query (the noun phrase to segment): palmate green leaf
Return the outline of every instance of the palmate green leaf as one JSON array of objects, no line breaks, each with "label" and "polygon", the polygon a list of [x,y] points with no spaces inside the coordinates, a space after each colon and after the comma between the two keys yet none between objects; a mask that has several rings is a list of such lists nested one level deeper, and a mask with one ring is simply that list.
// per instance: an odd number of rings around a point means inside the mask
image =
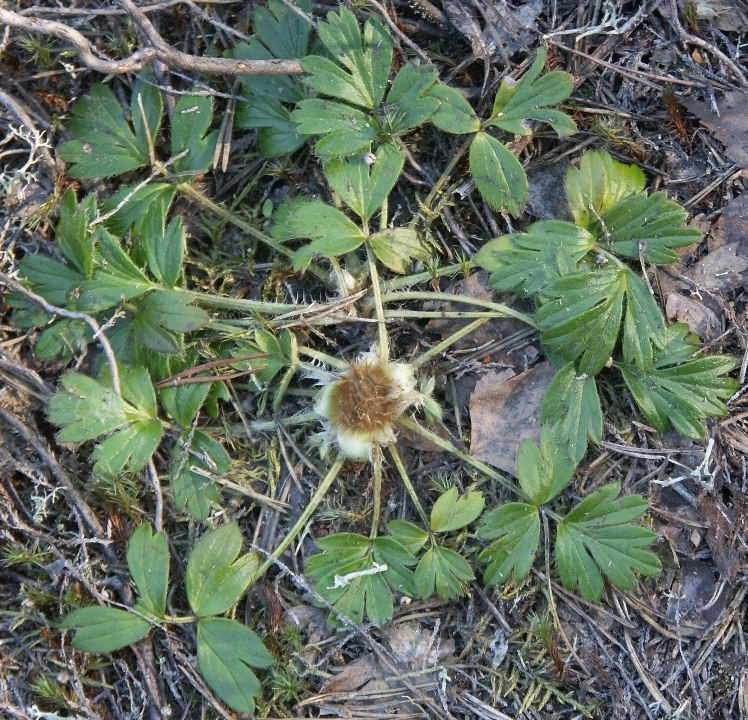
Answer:
[{"label": "palmate green leaf", "polygon": [[415,580],[418,596],[423,599],[433,597],[435,591],[441,599],[452,599],[466,595],[464,584],[474,579],[474,574],[469,564],[463,556],[451,549],[440,546],[432,546],[423,556],[419,562],[415,572]]},{"label": "palmate green leaf", "polygon": [[626,274],[623,268],[602,268],[598,269],[587,269],[577,273],[552,280],[543,290],[543,304],[539,307],[536,318],[541,331],[541,342],[552,348],[566,361],[578,360],[578,374],[594,375],[605,366],[614,350],[620,330],[626,292]]},{"label": "palmate green leaf", "polygon": [[378,109],[379,121],[385,134],[400,135],[425,122],[435,114],[440,106],[440,101],[427,93],[437,82],[438,75],[434,66],[421,64],[416,61],[411,61],[401,67],[393,81],[384,105]]},{"label": "palmate green leaf", "polygon": [[566,172],[565,185],[568,204],[575,223],[588,230],[594,230],[600,218],[613,208],[623,198],[640,193],[644,188],[646,180],[643,172],[636,166],[624,164],[614,160],[608,153],[601,151],[588,151],[583,154],[578,168],[570,166]]},{"label": "palmate green leaf", "polygon": [[558,220],[534,222],[526,232],[503,236],[487,242],[473,258],[475,263],[491,273],[488,283],[495,289],[501,291],[514,291],[525,297],[535,294],[543,289],[548,282],[568,272],[570,264],[575,270],[578,262],[594,248],[594,237],[587,231],[572,223]]},{"label": "palmate green leaf", "polygon": [[595,378],[585,375],[578,375],[575,363],[568,363],[556,373],[544,396],[540,417],[541,423],[553,425],[556,438],[565,448],[573,462],[578,463],[586,452],[588,440],[598,444],[602,441],[603,419]]},{"label": "palmate green leaf", "polygon": [[191,299],[187,294],[170,290],[155,290],[137,301],[135,314],[132,323],[132,330],[134,339],[148,349],[158,353],[179,353],[182,349],[182,334],[199,329],[210,321],[206,311],[191,305]]},{"label": "palmate green leaf", "polygon": [[338,193],[345,204],[365,223],[378,211],[397,182],[404,164],[405,152],[400,146],[394,143],[385,143],[379,147],[374,155],[373,160],[359,156],[348,159],[333,159],[324,166],[325,176],[333,189]]},{"label": "palmate green leaf", "polygon": [[656,354],[654,365],[644,372],[634,365],[624,365],[619,368],[630,391],[648,424],[662,432],[673,426],[681,435],[696,440],[705,438],[703,422],[708,417],[723,417],[728,413],[724,403],[740,388],[735,380],[724,376],[736,366],[734,358],[726,356],[699,357],[671,364],[669,359],[661,362]]},{"label": "palmate green leaf", "polygon": [[415,228],[388,228],[372,235],[368,240],[372,250],[381,263],[394,272],[401,274],[407,273],[415,259],[426,260],[431,256],[430,250],[421,240]]},{"label": "palmate green leaf", "polygon": [[470,104],[458,90],[440,82],[435,82],[426,92],[427,96],[437,99],[440,103],[438,109],[429,119],[434,126],[441,130],[455,134],[466,134],[476,132],[481,128],[480,120]]},{"label": "palmate green leaf", "polygon": [[525,495],[533,505],[538,506],[554,499],[569,483],[577,465],[568,456],[560,437],[552,427],[544,424],[541,429],[540,448],[528,439],[523,440],[517,457],[518,481]]},{"label": "palmate green leaf", "polygon": [[335,101],[315,98],[301,101],[292,113],[292,119],[296,123],[298,132],[304,135],[324,135],[315,145],[316,152],[324,158],[345,157],[367,151],[371,144],[380,137],[381,129],[373,117],[366,111],[344,105]]},{"label": "palmate green leaf", "polygon": [[163,426],[159,420],[137,421],[115,432],[110,437],[98,444],[91,457],[96,461],[93,467],[95,473],[112,477],[122,472],[125,467],[132,472],[138,472],[144,468],[155,452],[159,445],[163,434]]},{"label": "palmate green leaf", "polygon": [[648,576],[657,575],[661,569],[661,563],[655,555],[644,549],[653,543],[657,537],[656,533],[630,523],[646,512],[648,504],[642,497],[634,495],[619,498],[621,487],[619,483],[613,483],[600,489],[578,504],[558,525],[558,534],[555,552],[560,576],[565,587],[571,590],[578,589],[587,598],[594,601],[600,601],[604,589],[603,574],[615,585],[628,590],[636,590],[636,573]]},{"label": "palmate green leaf", "polygon": [[286,222],[298,238],[309,238],[314,241],[297,251],[294,257],[294,264],[296,268],[305,267],[315,254],[327,257],[335,257],[354,250],[364,243],[366,238],[361,229],[340,211],[323,203],[315,202],[296,207]]},{"label": "palmate green leaf", "polygon": [[529,71],[516,84],[509,79],[504,80],[497,94],[488,124],[518,135],[530,135],[532,131],[526,124],[526,120],[535,120],[547,123],[562,137],[576,132],[576,124],[567,114],[547,108],[566,99],[573,92],[574,80],[570,74],[560,71],[552,71],[540,77],[546,58],[545,50],[541,49]]},{"label": "palmate green leaf", "polygon": [[[316,592],[341,614],[359,625],[366,618],[372,622],[379,623],[391,619],[394,609],[391,591],[384,577],[389,568],[388,564],[375,561],[371,541],[364,536],[350,533],[341,533],[317,540],[317,545],[323,551],[307,560],[306,571],[310,578],[316,581]],[[402,565],[391,573],[397,583],[408,582],[403,571],[407,569]],[[378,550],[380,555],[384,546],[386,555],[388,550],[381,542]],[[336,624],[334,613],[330,618],[330,622]],[[403,548],[404,553],[409,553]]]},{"label": "palmate green leaf", "polygon": [[104,269],[95,270],[93,279],[85,281],[81,287],[79,304],[82,309],[96,311],[111,307],[144,294],[155,287],[155,286],[122,248],[118,240],[102,227],[95,232],[97,246],[100,254],[99,267]]},{"label": "palmate green leaf", "polygon": [[88,96],[80,99],[73,105],[73,117],[66,127],[75,139],[60,147],[60,156],[65,162],[73,164],[68,173],[74,178],[87,179],[108,177],[148,165],[150,161],[150,148],[149,137],[154,140],[158,133],[163,107],[160,91],[144,82],[137,85],[132,97],[131,108],[133,127],[125,119],[122,107],[108,86],[98,84],[93,86]]},{"label": "palmate green leaf", "polygon": [[273,157],[290,153],[302,146],[306,139],[298,130],[297,125],[292,118],[291,111],[278,100],[249,94],[245,102],[241,103],[235,122],[237,127],[248,129],[258,129],[258,146],[262,155],[266,157]]},{"label": "palmate green leaf", "polygon": [[606,237],[610,239],[611,247],[616,254],[636,260],[642,259],[647,262],[663,264],[677,261],[679,256],[672,248],[685,247],[698,242],[703,234],[695,228],[683,227],[688,213],[678,204],[669,200],[663,191],[650,195],[643,193],[629,196],[622,199],[603,215],[600,227],[605,229]]},{"label": "palmate green leaf", "polygon": [[409,597],[414,597],[416,592],[414,572],[410,568],[416,565],[418,559],[411,551],[393,537],[376,537],[371,543],[375,562],[381,565],[386,565],[387,569],[384,573],[384,578],[389,586],[394,590]]},{"label": "palmate green leaf", "polygon": [[177,102],[175,107],[171,125],[171,157],[175,157],[187,150],[187,155],[174,162],[174,170],[179,173],[192,172],[203,172],[212,166],[218,135],[217,131],[207,133],[212,121],[213,111],[212,98],[208,96],[182,96]]},{"label": "palmate green leaf", "polygon": [[73,611],[65,619],[61,625],[62,630],[72,629],[76,630],[72,643],[75,648],[86,652],[99,653],[110,653],[137,642],[147,635],[153,625],[148,620],[125,610],[99,606],[92,606]]},{"label": "palmate green leaf", "polygon": [[86,276],[67,265],[43,255],[28,255],[20,260],[19,267],[22,275],[34,291],[40,295],[52,305],[65,307],[71,305],[71,298],[77,295],[79,287],[86,281]]},{"label": "palmate green leaf", "polygon": [[63,378],[62,383],[64,390],[57,393],[49,400],[48,413],[50,421],[63,428],[58,435],[59,441],[65,443],[81,443],[112,432],[132,422],[151,420],[148,413],[133,406],[108,388],[103,386],[93,379],[79,374],[70,374]]},{"label": "palmate green leaf", "polygon": [[263,644],[259,636],[249,628],[233,620],[222,618],[208,617],[199,619],[197,627],[197,657],[200,670],[206,682],[217,695],[221,699],[238,712],[253,715],[255,707],[254,698],[260,695],[262,691],[261,685],[251,668],[267,668],[274,664],[274,660]]},{"label": "palmate green leaf", "polygon": [[576,361],[579,375],[594,375],[604,367],[612,355],[620,334],[623,320],[623,353],[643,368],[651,365],[655,348],[665,345],[667,335],[665,321],[662,312],[646,286],[630,268],[618,267],[590,268],[552,280],[543,290],[543,302],[536,315],[541,332],[541,341],[555,350],[566,361]]},{"label": "palmate green leaf", "polygon": [[188,511],[193,518],[201,522],[207,518],[211,504],[217,504],[221,497],[212,480],[214,476],[228,472],[230,465],[230,459],[225,449],[204,432],[197,430],[183,434],[175,445],[170,473],[171,483],[175,506],[178,512]]},{"label": "palmate green leaf", "polygon": [[540,516],[537,506],[523,503],[510,503],[497,508],[486,515],[477,533],[478,537],[495,541],[479,555],[479,561],[488,565],[483,573],[487,585],[501,584],[507,581],[512,573],[517,580],[521,580],[527,576],[535,559],[540,535]]},{"label": "palmate green leaf", "polygon": [[485,501],[481,492],[471,491],[459,496],[457,488],[453,486],[439,497],[432,507],[430,522],[430,528],[432,532],[448,532],[466,527],[480,515],[485,505]]},{"label": "palmate green leaf", "polygon": [[235,346],[231,351],[233,357],[245,357],[262,353],[268,356],[252,360],[239,362],[234,364],[235,370],[253,370],[258,381],[262,383],[269,383],[281,370],[290,366],[293,361],[295,350],[295,338],[289,331],[283,331],[277,336],[265,330],[257,330],[254,334],[253,341],[243,342]]},{"label": "palmate green leaf", "polygon": [[342,8],[339,13],[328,13],[327,22],[320,22],[317,29],[321,41],[334,59],[346,68],[347,72],[331,61],[318,56],[309,56],[302,61],[302,68],[310,75],[304,78],[304,83],[318,92],[373,110],[381,103],[386,88],[393,57],[393,47],[388,33],[380,21],[372,17],[367,20],[362,37],[355,17],[347,8]]},{"label": "palmate green leaf", "polygon": [[[120,371],[121,390],[123,398],[141,411],[149,419],[157,419],[158,410],[154,387],[147,368],[140,366],[131,367],[121,366]],[[110,381],[109,367],[102,374],[102,378]]]},{"label": "palmate green leaf", "polygon": [[429,533],[412,523],[402,520],[394,520],[387,524],[387,532],[403,546],[412,553],[417,553],[425,544],[429,537]]},{"label": "palmate green leaf", "polygon": [[477,188],[488,204],[496,211],[505,210],[515,216],[521,215],[529,197],[529,189],[527,177],[519,161],[501,142],[484,132],[478,132],[472,142],[469,151],[469,167]]},{"label": "palmate green leaf", "polygon": [[242,543],[242,536],[237,523],[229,523],[207,534],[194,547],[189,558],[185,575],[186,590],[189,603],[195,615],[202,617],[224,613],[237,603],[248,587],[259,565],[257,554],[248,553],[238,558]]},{"label": "palmate green leaf", "polygon": [[139,599],[135,607],[141,612],[163,618],[166,611],[166,600],[168,585],[170,559],[166,535],[162,532],[154,533],[150,523],[142,523],[131,536],[128,544],[127,557],[128,568],[138,591]]},{"label": "palmate green leaf", "polygon": [[168,414],[185,430],[190,427],[204,403],[212,386],[211,382],[201,382],[162,388],[159,392],[162,404]]}]

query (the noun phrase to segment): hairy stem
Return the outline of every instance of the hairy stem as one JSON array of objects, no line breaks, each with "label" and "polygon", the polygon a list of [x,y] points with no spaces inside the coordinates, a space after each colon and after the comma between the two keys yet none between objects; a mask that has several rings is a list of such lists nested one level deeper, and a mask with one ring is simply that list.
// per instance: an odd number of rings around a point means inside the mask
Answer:
[{"label": "hairy stem", "polygon": [[429,528],[429,519],[420,501],[420,499],[410,479],[401,457],[395,445],[391,445],[388,449],[390,454],[410,497],[425,527]]},{"label": "hairy stem", "polygon": [[516,495],[520,495],[516,486],[509,480],[489,466],[481,461],[457,449],[452,443],[427,429],[408,417],[403,416],[398,420],[398,424],[407,429],[417,433],[443,450],[453,455],[462,461],[475,468],[485,475],[499,483]]},{"label": "hairy stem", "polygon": [[376,260],[372,250],[368,242],[366,244],[367,262],[372,285],[372,292],[378,324],[379,350],[379,357],[382,363],[387,363],[389,359],[389,346],[385,322],[383,304],[383,299],[378,272],[376,266]]},{"label": "hairy stem", "polygon": [[253,576],[252,583],[254,583],[273,565],[275,560],[280,558],[306,526],[336,479],[344,462],[343,458],[338,458],[334,463],[310,500],[300,517],[268,559],[260,566]]},{"label": "hairy stem", "polygon": [[534,328],[538,327],[533,318],[526,314],[502,304],[492,302],[455,294],[413,291],[380,294],[382,303],[399,302],[409,300],[445,301],[483,307],[495,311],[498,317],[511,317],[519,320]]},{"label": "hairy stem", "polygon": [[470,323],[451,335],[416,358],[410,363],[415,369],[444,351],[457,341],[470,334],[491,318],[481,318]]},{"label": "hairy stem", "polygon": [[373,505],[372,524],[369,538],[373,540],[377,537],[380,519],[381,505],[382,466],[382,451],[379,445],[375,444],[373,448],[373,480],[374,484],[373,491]]}]

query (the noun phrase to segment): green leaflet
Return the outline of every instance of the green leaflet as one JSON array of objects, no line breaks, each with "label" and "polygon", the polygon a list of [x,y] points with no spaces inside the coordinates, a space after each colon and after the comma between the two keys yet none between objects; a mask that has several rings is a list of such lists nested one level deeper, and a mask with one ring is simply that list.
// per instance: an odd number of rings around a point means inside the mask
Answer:
[{"label": "green leaflet", "polygon": [[491,273],[489,280],[491,287],[500,291],[515,291],[525,297],[541,292],[550,281],[575,269],[577,265],[594,247],[594,237],[587,231],[572,223],[558,220],[534,222],[526,232],[502,236],[486,243],[473,258],[474,263]]},{"label": "green leaflet", "polygon": [[380,146],[372,158],[360,156],[347,159],[333,159],[325,165],[324,172],[329,183],[349,208],[365,223],[379,210],[398,180],[405,160],[405,152],[401,147],[393,143],[388,143]]},{"label": "green leaflet", "polygon": [[572,461],[578,463],[586,452],[588,439],[595,443],[601,443],[603,430],[603,418],[595,378],[578,374],[574,363],[569,363],[557,372],[546,392],[541,410],[540,421],[554,426],[555,434],[558,440],[563,443]]},{"label": "green leaflet", "polygon": [[588,230],[593,230],[598,220],[624,198],[641,192],[645,185],[646,180],[643,172],[636,166],[624,164],[614,160],[608,153],[599,151],[588,151],[583,154],[580,160],[579,169],[572,166],[567,170],[565,184],[567,199],[573,219],[580,226]]},{"label": "green leaflet", "polygon": [[501,142],[484,132],[478,132],[472,142],[469,151],[469,167],[477,188],[488,204],[496,211],[505,210],[515,216],[519,216],[527,203],[529,192],[527,177],[519,161]]},{"label": "green leaflet", "polygon": [[678,204],[668,200],[664,192],[650,194],[642,193],[628,196],[622,199],[607,212],[602,215],[602,220],[598,224],[600,234],[605,234],[610,240],[612,250],[618,255],[636,260],[663,264],[677,261],[679,256],[672,248],[686,247],[699,241],[702,233],[694,228],[683,227],[687,217],[686,211]]},{"label": "green leaflet", "polygon": [[196,330],[208,323],[209,317],[203,309],[191,305],[192,298],[184,293],[171,290],[155,290],[137,301],[135,314],[132,321],[132,330],[135,340],[153,352],[177,354],[183,350],[182,334]]},{"label": "green leaflet", "polygon": [[313,242],[303,247],[295,253],[294,264],[296,268],[305,267],[316,253],[326,257],[335,257],[354,250],[364,243],[366,237],[360,229],[340,211],[323,203],[315,202],[295,207],[287,221],[289,227],[299,238],[311,238]]},{"label": "green leaflet", "polygon": [[149,621],[132,613],[120,609],[98,606],[92,606],[75,610],[67,616],[61,625],[61,629],[76,629],[72,643],[75,648],[86,652],[99,653],[110,653],[139,641],[149,632],[152,626]]},{"label": "green leaflet", "polygon": [[420,239],[415,228],[388,228],[372,235],[368,240],[372,250],[381,263],[394,272],[401,274],[407,273],[415,259],[426,260],[432,255],[429,249]]},{"label": "green leaflet", "polygon": [[430,528],[432,532],[447,532],[463,528],[471,523],[480,515],[483,510],[485,503],[482,493],[474,491],[468,492],[458,497],[458,491],[456,487],[452,487],[440,496],[432,507],[430,522]]},{"label": "green leaflet", "polygon": [[128,568],[138,590],[139,598],[136,608],[141,612],[163,618],[166,611],[166,601],[169,573],[169,552],[166,537],[162,531],[154,534],[150,524],[144,522],[133,533],[128,544],[127,557]]},{"label": "green leaflet", "polygon": [[87,179],[109,177],[150,164],[150,148],[158,133],[163,107],[160,91],[143,82],[137,84],[131,100],[132,126],[126,120],[121,106],[108,86],[98,84],[92,87],[88,96],[80,99],[73,105],[73,117],[66,126],[75,139],[64,144],[60,149],[60,156],[65,162],[73,164],[69,172],[72,177]]},{"label": "green leaflet", "polygon": [[559,495],[569,483],[577,465],[568,457],[557,433],[550,426],[542,426],[541,431],[541,440],[540,447],[528,440],[523,440],[517,458],[518,480],[525,495],[533,505],[537,506],[549,502]]},{"label": "green leaflet", "polygon": [[197,626],[197,657],[200,670],[207,683],[223,701],[239,712],[252,715],[255,707],[254,698],[262,693],[260,683],[251,668],[264,668],[272,666],[275,661],[266,649],[258,635],[247,627],[233,620],[222,618],[208,617],[200,619]]},{"label": "green leaflet", "polygon": [[528,71],[517,83],[508,78],[503,81],[496,96],[491,117],[487,123],[517,135],[530,135],[532,131],[525,123],[529,120],[535,120],[547,123],[561,136],[573,134],[576,130],[576,126],[572,119],[564,113],[547,108],[566,99],[573,91],[574,83],[573,77],[567,73],[559,71],[552,71],[540,77],[546,58],[546,51],[542,48]]},{"label": "green leaflet", "polygon": [[216,130],[208,134],[213,115],[212,98],[208,96],[181,96],[176,104],[171,125],[171,156],[176,157],[185,151],[187,155],[174,162],[174,170],[179,173],[194,172],[203,172],[212,166],[218,134]]},{"label": "green leaflet", "polygon": [[465,592],[464,584],[474,579],[474,574],[468,562],[458,553],[453,550],[434,544],[423,556],[419,562],[415,572],[415,584],[419,597],[424,598],[432,597],[436,593],[441,599],[451,599],[464,596]]},{"label": "green leaflet", "polygon": [[643,548],[648,547],[657,537],[656,533],[630,523],[646,511],[648,504],[640,497],[635,495],[618,498],[621,488],[619,483],[612,483],[595,492],[580,503],[559,523],[555,553],[560,576],[565,587],[571,590],[578,589],[587,598],[594,601],[600,601],[604,589],[603,574],[617,586],[630,590],[636,590],[636,573],[652,577],[660,572],[661,564],[657,557]]},{"label": "green leaflet", "polygon": [[259,565],[257,554],[248,553],[238,558],[243,540],[237,523],[230,523],[210,532],[199,541],[192,550],[186,569],[185,580],[188,600],[195,615],[202,617],[224,613],[237,603],[248,587]]},{"label": "green leaflet", "polygon": [[696,440],[705,438],[703,422],[707,417],[724,417],[727,413],[724,402],[738,390],[738,383],[725,375],[735,367],[735,359],[728,356],[695,357],[686,360],[689,346],[685,341],[687,326],[677,325],[669,328],[667,346],[655,354],[653,366],[643,371],[635,365],[623,365],[619,367],[627,386],[648,423],[661,432],[673,427],[684,436]]},{"label": "green leaflet", "polygon": [[510,503],[501,506],[486,515],[477,534],[480,538],[495,541],[479,555],[479,561],[488,565],[483,573],[487,585],[502,584],[513,574],[516,580],[524,579],[529,572],[536,555],[540,534],[540,518],[537,506],[523,503]]},{"label": "green leaflet", "polygon": [[188,511],[193,518],[202,522],[208,517],[211,504],[217,504],[220,499],[218,490],[211,480],[214,476],[227,472],[230,467],[230,459],[225,449],[218,443],[202,431],[197,430],[192,433],[184,433],[175,445],[170,472],[171,484],[175,506],[178,512]]}]

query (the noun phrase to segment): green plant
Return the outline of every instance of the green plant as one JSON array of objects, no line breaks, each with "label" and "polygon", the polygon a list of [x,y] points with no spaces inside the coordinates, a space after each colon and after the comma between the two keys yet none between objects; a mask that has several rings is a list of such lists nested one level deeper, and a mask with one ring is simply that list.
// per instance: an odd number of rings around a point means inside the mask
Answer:
[{"label": "green plant", "polygon": [[61,630],[74,629],[73,647],[91,653],[110,653],[142,640],[153,628],[170,624],[196,623],[196,653],[200,670],[205,680],[221,699],[238,711],[250,714],[254,711],[254,699],[262,690],[252,668],[268,668],[275,662],[254,631],[235,620],[221,616],[232,608],[246,591],[260,562],[254,553],[240,555],[242,539],[238,526],[232,522],[209,533],[199,540],[190,553],[184,578],[187,597],[192,615],[174,617],[166,613],[170,561],[166,535],[162,532],[154,533],[150,525],[144,523],[133,533],[128,544],[127,563],[139,597],[132,610],[96,605],[73,610],[63,621]]},{"label": "green plant", "polygon": [[[204,522],[221,497],[211,478],[229,470],[231,457],[211,433],[205,417],[216,418],[227,391],[223,380],[245,375],[281,420],[249,422],[252,432],[322,423],[316,442],[330,462],[314,496],[264,564],[249,554],[234,568],[242,539],[233,525],[210,534],[192,551],[185,580],[194,617],[176,618],[164,614],[169,562],[165,536],[143,525],[132,537],[127,560],[141,599],[133,610],[83,607],[65,619],[80,649],[105,653],[142,639],[155,625],[197,621],[198,660],[209,685],[233,707],[249,712],[260,687],[249,668],[266,665],[269,657],[252,631],[220,616],[287,550],[309,523],[349,459],[371,463],[370,533],[343,532],[320,538],[306,569],[335,623],[387,622],[393,615],[395,596],[456,598],[475,579],[474,556],[490,586],[529,576],[544,532],[555,529],[554,555],[562,584],[594,601],[602,598],[605,580],[633,590],[637,575],[654,576],[661,564],[648,549],[656,534],[634,523],[648,508],[645,499],[608,484],[572,505],[566,492],[589,441],[600,442],[604,423],[596,378],[609,369],[619,373],[646,420],[659,430],[672,426],[689,437],[703,437],[702,419],[721,415],[736,383],[725,377],[734,361],[722,356],[702,357],[684,326],[669,327],[646,282],[632,266],[670,262],[700,235],[684,225],[687,213],[660,193],[646,194],[644,173],[603,153],[586,153],[567,176],[566,187],[573,222],[549,220],[488,242],[473,260],[440,268],[425,233],[444,187],[464,159],[485,202],[495,210],[519,217],[528,199],[528,179],[505,136],[528,136],[542,122],[563,136],[576,130],[573,121],[555,106],[571,95],[573,78],[559,70],[543,74],[546,54],[541,50],[523,77],[501,83],[488,119],[481,120],[461,94],[440,82],[435,67],[410,61],[393,74],[394,47],[385,27],[373,17],[360,29],[353,14],[344,8],[318,24],[320,43],[310,55],[311,30],[285,3],[272,1],[255,15],[256,38],[234,52],[249,59],[301,57],[307,77],[247,80],[237,126],[257,130],[263,155],[289,154],[312,138],[333,203],[295,198],[270,212],[269,232],[261,232],[245,217],[206,198],[194,185],[195,176],[211,166],[215,141],[210,100],[186,95],[179,100],[167,134],[160,93],[145,81],[134,86],[128,114],[103,84],[77,103],[69,128],[74,138],[60,150],[74,177],[89,178],[150,171],[146,178],[98,204],[94,197],[63,196],[56,236],[63,260],[29,256],[20,266],[29,287],[48,304],[42,310],[21,292],[10,298],[17,324],[41,329],[36,350],[39,357],[72,359],[99,340],[110,353],[96,363],[96,378],[70,373],[48,407],[62,443],[93,442],[94,472],[106,476],[165,469],[176,509]],[[522,443],[516,485],[426,427],[441,416],[432,380],[419,370],[481,324],[495,317],[514,317],[537,329],[548,359],[559,368],[541,410],[541,444]],[[223,297],[190,289],[184,268],[188,244],[183,222],[169,217],[177,193],[262,243],[275,262],[293,264],[340,297],[304,320],[312,329],[341,321],[331,312],[360,299],[355,309],[376,323],[378,343],[354,361],[329,356],[286,327],[300,311],[296,305]],[[389,199],[403,173],[410,134],[424,124],[467,137],[422,204],[423,214],[398,227],[390,216]],[[407,429],[457,458],[475,477],[465,493],[442,481],[434,505],[425,509],[397,449],[397,434]],[[387,319],[437,317],[465,318],[471,322],[407,363],[392,361]],[[413,288],[442,276],[468,272],[476,265],[489,271],[492,287],[535,301],[532,315],[495,302]],[[382,521],[384,457],[389,457],[420,519]],[[487,480],[502,485],[518,501],[487,509],[478,484]],[[309,410],[283,417],[289,392],[316,396]],[[413,302],[467,303],[470,311],[425,310]],[[325,385],[318,393],[295,385],[299,375]],[[246,637],[249,656],[228,641],[233,632]],[[229,560],[218,552],[218,532],[235,551]],[[297,689],[288,685],[275,691],[290,698]],[[144,576],[145,556],[158,572]],[[409,276],[416,260],[429,269]],[[425,424],[410,414],[423,409]]]}]

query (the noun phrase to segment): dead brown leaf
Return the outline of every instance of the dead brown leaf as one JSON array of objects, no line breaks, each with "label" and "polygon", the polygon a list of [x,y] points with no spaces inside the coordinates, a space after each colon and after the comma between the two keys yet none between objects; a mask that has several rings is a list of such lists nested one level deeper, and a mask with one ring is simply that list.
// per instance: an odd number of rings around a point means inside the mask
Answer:
[{"label": "dead brown leaf", "polygon": [[665,306],[667,318],[670,322],[682,322],[688,324],[690,330],[706,342],[713,340],[721,334],[722,323],[717,315],[696,298],[682,295],[678,293],[670,293],[667,297]]},{"label": "dead brown leaf", "polygon": [[683,275],[692,280],[698,290],[710,292],[729,292],[743,286],[747,279],[745,274],[748,269],[748,257],[740,254],[741,243],[733,242],[706,255],[692,268]]},{"label": "dead brown leaf", "polygon": [[697,116],[702,123],[708,127],[719,141],[724,145],[729,158],[743,168],[748,168],[748,94],[742,91],[734,91],[725,94],[719,102],[719,116],[714,112],[710,103],[684,99],[683,103],[691,113]]},{"label": "dead brown leaf", "polygon": [[471,431],[471,455],[506,472],[516,475],[516,457],[521,441],[527,439],[538,442],[540,437],[539,418],[543,397],[556,371],[545,361],[508,380],[502,380],[500,373],[489,373],[479,380],[470,401]]}]

